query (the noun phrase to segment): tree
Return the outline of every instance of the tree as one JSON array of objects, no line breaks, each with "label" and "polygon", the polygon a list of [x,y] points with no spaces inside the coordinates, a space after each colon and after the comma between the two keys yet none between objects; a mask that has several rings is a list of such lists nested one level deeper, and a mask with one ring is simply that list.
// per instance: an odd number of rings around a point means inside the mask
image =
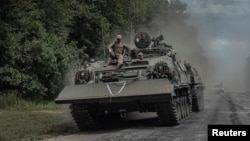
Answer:
[{"label": "tree", "polygon": [[[1,50],[3,50],[1,58],[1,68],[0,73],[2,77],[0,79],[2,86],[1,91],[9,90],[13,89],[18,90],[23,97],[36,98],[54,98],[59,88],[58,84],[65,74],[69,65],[70,65],[73,60],[78,60],[80,52],[77,49],[74,42],[67,42],[66,27],[72,22],[61,22],[64,21],[70,21],[71,16],[65,16],[63,20],[59,17],[50,21],[46,20],[46,7],[42,6],[44,1],[35,1],[27,0],[19,1],[5,0],[1,7],[1,27],[0,31],[1,35]],[[51,28],[47,25],[55,25],[59,28]],[[67,14],[70,11],[64,11],[63,15]],[[50,7],[56,8],[56,2],[55,5]],[[57,9],[57,11],[63,12]],[[53,14],[53,12],[49,14]]]}]

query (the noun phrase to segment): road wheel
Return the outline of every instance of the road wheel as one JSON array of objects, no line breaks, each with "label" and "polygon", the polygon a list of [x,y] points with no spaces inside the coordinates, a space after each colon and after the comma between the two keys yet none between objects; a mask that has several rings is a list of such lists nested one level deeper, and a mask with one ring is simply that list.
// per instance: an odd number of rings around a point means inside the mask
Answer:
[{"label": "road wheel", "polygon": [[202,109],[203,111],[204,106],[204,102],[203,98],[204,100],[203,93],[203,88],[198,88],[196,93],[193,94],[192,99],[193,104],[192,111],[197,112],[201,111]]},{"label": "road wheel", "polygon": [[177,116],[178,120],[181,120],[182,119],[181,106],[179,99],[178,100],[176,103],[177,111]]},{"label": "road wheel", "polygon": [[182,118],[185,118],[187,115],[186,111],[186,107],[184,97],[181,97],[181,103],[182,107],[181,105],[182,114]]},{"label": "road wheel", "polygon": [[191,114],[192,110],[192,104],[193,106],[192,98],[192,94],[193,93],[189,94],[187,99],[189,111]]},{"label": "road wheel", "polygon": [[190,107],[188,103],[188,98],[186,97],[183,99],[185,100],[185,104],[186,114],[188,117],[190,114]]}]

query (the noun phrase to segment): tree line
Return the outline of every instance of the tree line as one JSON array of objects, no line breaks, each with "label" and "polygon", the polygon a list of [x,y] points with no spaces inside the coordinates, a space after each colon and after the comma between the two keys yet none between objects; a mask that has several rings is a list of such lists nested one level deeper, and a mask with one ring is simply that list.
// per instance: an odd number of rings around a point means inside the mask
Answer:
[{"label": "tree line", "polygon": [[0,95],[10,91],[16,91],[24,98],[53,100],[57,95],[61,86],[63,86],[63,79],[71,66],[75,64],[91,58],[99,58],[103,56],[103,50],[112,35],[113,31],[121,32],[125,35],[129,35],[136,32],[142,27],[151,28],[154,24],[154,17],[160,17],[166,24],[181,23],[186,26],[185,20],[189,18],[185,12],[187,5],[178,0],[93,0],[5,0],[1,0],[0,5],[0,85]]}]

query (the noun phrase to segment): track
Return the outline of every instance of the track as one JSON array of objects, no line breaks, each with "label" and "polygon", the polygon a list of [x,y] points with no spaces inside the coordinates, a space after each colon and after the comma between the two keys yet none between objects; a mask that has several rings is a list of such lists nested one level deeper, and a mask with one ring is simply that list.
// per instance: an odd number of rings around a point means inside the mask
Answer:
[{"label": "track", "polygon": [[47,141],[72,141],[70,140],[79,141],[108,141],[112,140],[135,141],[141,140],[142,141],[166,141],[164,140],[173,141],[187,141],[191,140],[196,141],[207,141],[207,124],[250,124],[250,94],[233,92],[229,92],[220,94],[217,93],[207,92],[204,95],[204,110],[200,112],[192,112],[189,117],[185,118],[179,122],[180,124],[176,126],[168,127],[159,127],[155,126],[156,118],[143,119],[130,121],[126,121],[125,123],[118,127],[110,128],[102,131],[88,132],[81,132],[71,135],[66,136],[62,136],[55,138],[50,139]]},{"label": "track", "polygon": [[71,114],[72,114],[74,119],[78,126],[78,128],[82,130],[82,131],[95,129],[96,127],[96,126],[91,116],[88,111],[86,106],[78,104],[74,104],[72,105],[71,106],[72,111]]}]

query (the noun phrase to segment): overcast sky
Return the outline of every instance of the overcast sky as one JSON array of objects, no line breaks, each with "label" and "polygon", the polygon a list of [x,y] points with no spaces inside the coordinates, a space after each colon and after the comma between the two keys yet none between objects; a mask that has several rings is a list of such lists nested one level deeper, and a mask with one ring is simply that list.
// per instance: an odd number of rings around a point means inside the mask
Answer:
[{"label": "overcast sky", "polygon": [[[203,47],[205,51],[205,55],[209,58],[209,60],[217,65],[217,75],[220,76],[222,81],[234,81],[241,84],[243,82],[244,74],[243,75],[246,62],[246,58],[250,55],[250,0],[181,0],[188,4],[187,14],[188,12],[191,16],[188,22],[194,26],[198,29],[199,37],[199,42]],[[236,77],[237,73],[239,75]]]}]

